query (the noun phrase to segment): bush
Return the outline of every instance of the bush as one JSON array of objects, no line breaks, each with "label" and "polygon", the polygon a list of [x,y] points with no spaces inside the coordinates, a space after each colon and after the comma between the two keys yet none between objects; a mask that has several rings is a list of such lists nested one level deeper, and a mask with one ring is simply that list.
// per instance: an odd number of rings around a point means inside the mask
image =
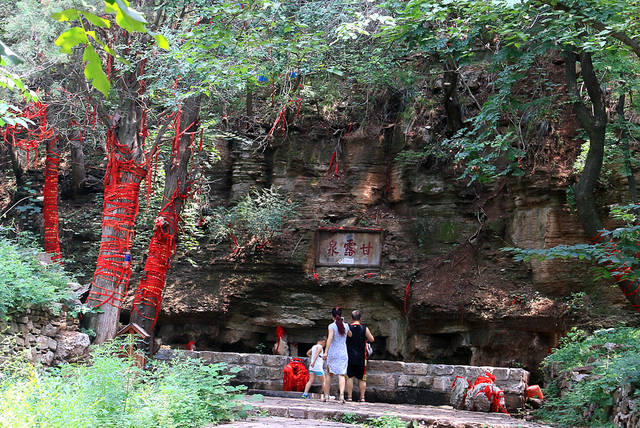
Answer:
[{"label": "bush", "polygon": [[9,314],[23,311],[33,306],[50,307],[55,303],[67,300],[70,296],[67,284],[70,280],[65,274],[59,265],[54,263],[44,267],[36,260],[35,255],[42,251],[26,245],[24,241],[10,240],[0,229],[0,317],[6,319]]},{"label": "bush", "polygon": [[546,374],[557,374],[568,373],[581,366],[592,366],[589,376],[577,381],[570,382],[570,386],[562,385],[564,376],[553,376],[545,391],[547,398],[543,407],[537,414],[544,420],[564,426],[613,426],[612,420],[613,392],[624,385],[630,385],[635,388],[640,388],[640,329],[621,327],[597,331],[591,336],[580,330],[572,330],[557,349],[543,361],[542,366]]},{"label": "bush", "polygon": [[173,363],[153,362],[148,371],[135,366],[134,359],[120,356],[122,341],[115,341],[91,350],[91,365],[65,365],[57,369],[41,370],[25,362],[9,369],[3,368],[0,377],[0,427],[88,427],[195,427],[222,420],[226,420],[241,416],[245,409],[240,406],[239,399],[243,387],[234,387],[227,384],[233,376],[224,364],[205,365],[201,360],[187,358]]},{"label": "bush", "polygon": [[292,201],[280,193],[278,189],[273,188],[254,191],[243,198],[232,208],[217,207],[207,219],[213,241],[220,242],[233,236],[237,241],[237,245],[242,246],[253,240],[264,243],[281,233],[286,221],[295,215],[298,204]]}]

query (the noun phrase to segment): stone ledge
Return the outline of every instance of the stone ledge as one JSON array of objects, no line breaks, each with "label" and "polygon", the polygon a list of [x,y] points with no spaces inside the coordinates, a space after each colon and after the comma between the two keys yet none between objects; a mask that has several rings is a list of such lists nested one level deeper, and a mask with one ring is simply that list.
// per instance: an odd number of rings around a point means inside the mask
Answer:
[{"label": "stone ledge", "polygon": [[[504,368],[498,367],[436,364],[408,363],[397,361],[371,360],[367,367],[367,387],[366,396],[368,400],[384,402],[439,405],[448,403],[451,385],[455,376],[464,376],[472,382],[486,371],[495,374],[497,386],[504,390],[508,410],[514,410],[523,406],[529,375],[528,371],[518,368]],[[282,390],[282,370],[289,361],[290,357],[274,355],[232,353],[205,351],[188,351],[176,352],[172,349],[161,348],[156,355],[156,359],[169,360],[186,356],[201,358],[208,363],[225,363],[230,367],[238,367],[242,369],[236,376],[234,382],[255,389]],[[360,393],[356,382],[354,386],[354,393]],[[337,385],[337,377],[334,377],[332,385]],[[315,390],[319,388],[316,381]]]}]

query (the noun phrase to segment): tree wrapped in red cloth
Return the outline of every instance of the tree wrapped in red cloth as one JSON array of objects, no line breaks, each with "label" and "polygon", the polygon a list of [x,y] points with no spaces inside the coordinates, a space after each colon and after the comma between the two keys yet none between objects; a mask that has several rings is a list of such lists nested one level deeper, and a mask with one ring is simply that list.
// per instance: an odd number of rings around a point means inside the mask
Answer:
[{"label": "tree wrapped in red cloth", "polygon": [[154,225],[154,232],[149,247],[148,255],[143,273],[135,294],[131,315],[131,322],[135,323],[152,332],[161,308],[162,296],[171,259],[175,251],[179,229],[180,215],[186,199],[190,193],[191,179],[189,175],[189,163],[194,147],[194,139],[198,129],[198,120],[200,108],[200,96],[187,98],[181,111],[176,116],[174,125],[175,131],[175,136],[173,141],[171,157],[167,165],[164,194],[165,203],[156,218]]}]

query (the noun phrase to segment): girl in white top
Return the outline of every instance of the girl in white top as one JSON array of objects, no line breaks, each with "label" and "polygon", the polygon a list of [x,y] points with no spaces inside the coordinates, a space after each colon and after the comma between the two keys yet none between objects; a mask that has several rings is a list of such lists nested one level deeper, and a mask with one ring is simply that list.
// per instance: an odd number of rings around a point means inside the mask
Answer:
[{"label": "girl in white top", "polygon": [[309,380],[305,386],[304,393],[302,394],[302,398],[309,398],[308,392],[316,377],[321,381],[321,385],[324,385],[324,376],[323,365],[324,361],[323,356],[323,349],[326,343],[326,337],[321,337],[313,347],[307,352],[307,356],[310,358],[309,363],[309,371],[310,375]]}]

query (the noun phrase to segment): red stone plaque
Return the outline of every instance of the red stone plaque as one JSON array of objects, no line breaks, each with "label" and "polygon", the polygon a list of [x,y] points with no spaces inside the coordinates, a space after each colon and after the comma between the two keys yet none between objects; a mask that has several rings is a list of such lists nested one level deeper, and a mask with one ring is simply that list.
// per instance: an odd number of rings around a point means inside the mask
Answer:
[{"label": "red stone plaque", "polygon": [[316,262],[316,266],[362,267],[379,267],[381,263],[381,256],[383,244],[383,230],[374,229],[319,228],[317,233]]}]

